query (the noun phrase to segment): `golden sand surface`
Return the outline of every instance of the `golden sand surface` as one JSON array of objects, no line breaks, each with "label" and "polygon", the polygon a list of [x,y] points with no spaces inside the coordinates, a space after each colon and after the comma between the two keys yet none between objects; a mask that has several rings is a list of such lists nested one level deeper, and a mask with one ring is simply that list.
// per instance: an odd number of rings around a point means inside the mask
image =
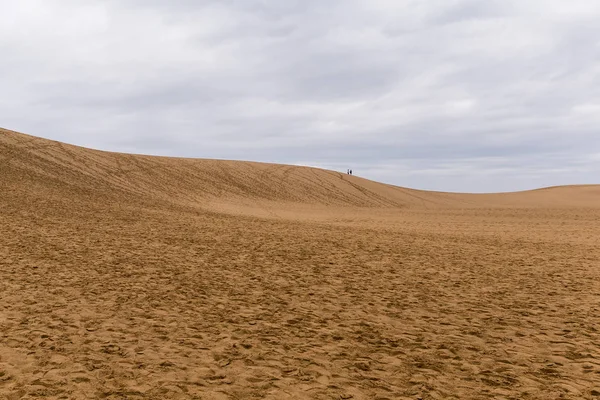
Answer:
[{"label": "golden sand surface", "polygon": [[230,161],[181,159],[101,152],[0,130],[0,399],[524,399],[600,399],[600,186],[559,187],[516,193],[476,195],[427,192],[385,185],[341,173],[305,167]]}]

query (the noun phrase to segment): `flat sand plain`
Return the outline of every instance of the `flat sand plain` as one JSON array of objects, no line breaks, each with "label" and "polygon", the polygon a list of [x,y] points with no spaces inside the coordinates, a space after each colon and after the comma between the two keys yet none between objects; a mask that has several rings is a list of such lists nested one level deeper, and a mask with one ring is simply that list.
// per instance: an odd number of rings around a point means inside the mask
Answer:
[{"label": "flat sand plain", "polygon": [[178,159],[103,153],[0,129],[0,399],[417,399],[600,399],[600,186],[559,187],[520,193],[479,195],[426,192],[389,186],[335,172],[294,166],[225,161]]}]

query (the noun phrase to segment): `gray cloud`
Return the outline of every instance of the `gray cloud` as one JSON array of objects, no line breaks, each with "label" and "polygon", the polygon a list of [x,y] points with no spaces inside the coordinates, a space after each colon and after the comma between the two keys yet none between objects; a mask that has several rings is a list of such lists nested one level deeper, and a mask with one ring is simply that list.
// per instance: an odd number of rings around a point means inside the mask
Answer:
[{"label": "gray cloud", "polygon": [[600,4],[592,0],[477,1],[461,0],[283,1],[191,1],[133,0],[94,2],[24,0],[0,4],[0,88],[0,125],[36,135],[102,149],[177,156],[258,160],[318,166],[343,170],[351,166],[359,175],[400,185],[439,190],[468,191],[516,190],[557,184],[598,182],[600,167],[600,29]]},{"label": "gray cloud", "polygon": [[435,12],[431,22],[436,25],[439,24],[447,24],[458,23],[471,20],[497,19],[507,17],[513,12],[513,8],[509,2],[494,0],[489,0],[484,2],[476,0],[463,0],[465,1],[451,2],[447,8],[443,9],[436,13]]}]

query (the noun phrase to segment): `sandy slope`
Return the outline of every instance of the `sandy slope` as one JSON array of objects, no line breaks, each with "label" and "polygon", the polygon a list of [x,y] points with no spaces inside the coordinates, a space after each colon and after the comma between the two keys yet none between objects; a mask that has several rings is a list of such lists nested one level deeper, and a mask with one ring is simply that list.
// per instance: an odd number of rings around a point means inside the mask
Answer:
[{"label": "sandy slope", "polygon": [[0,130],[0,399],[41,398],[244,399],[248,398],[473,399],[592,399],[600,396],[600,186],[559,187],[518,193],[479,195],[438,193],[404,189],[320,169],[244,162],[161,158],[100,152]]}]

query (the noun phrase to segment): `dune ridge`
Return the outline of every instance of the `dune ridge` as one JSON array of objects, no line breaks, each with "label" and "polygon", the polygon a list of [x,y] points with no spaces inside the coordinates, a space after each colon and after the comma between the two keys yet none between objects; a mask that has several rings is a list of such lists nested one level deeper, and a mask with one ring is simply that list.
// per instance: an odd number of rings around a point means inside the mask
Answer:
[{"label": "dune ridge", "polygon": [[127,196],[158,199],[185,204],[209,205],[223,203],[241,204],[286,203],[325,206],[417,208],[523,207],[533,205],[551,207],[595,207],[600,203],[600,185],[585,185],[548,188],[515,193],[485,194],[446,193],[417,190],[388,185],[338,172],[314,168],[264,163],[220,160],[175,158],[114,153],[88,149],[0,129],[0,162],[11,171],[4,176],[13,179],[14,187],[22,186],[22,179],[28,179],[33,185],[44,186],[49,192],[53,188],[67,188],[96,197],[100,194],[108,196],[115,192],[116,197]]},{"label": "dune ridge", "polygon": [[570,186],[501,194],[462,194],[431,192],[396,187],[320,169],[248,162],[181,159],[102,152],[0,130],[0,399],[272,399],[355,399],[359,400],[454,399],[598,399],[600,395],[600,186]]}]

